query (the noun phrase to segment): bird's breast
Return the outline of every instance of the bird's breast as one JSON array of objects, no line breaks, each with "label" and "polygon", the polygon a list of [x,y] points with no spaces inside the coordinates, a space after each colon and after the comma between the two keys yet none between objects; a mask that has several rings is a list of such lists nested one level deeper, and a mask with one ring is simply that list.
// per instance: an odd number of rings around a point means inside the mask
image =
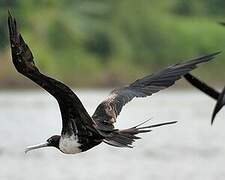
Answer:
[{"label": "bird's breast", "polygon": [[83,150],[80,149],[81,144],[79,143],[78,142],[78,137],[74,135],[69,136],[63,135],[65,136],[61,136],[59,144],[59,148],[63,153],[68,154],[74,154],[79,153]]}]

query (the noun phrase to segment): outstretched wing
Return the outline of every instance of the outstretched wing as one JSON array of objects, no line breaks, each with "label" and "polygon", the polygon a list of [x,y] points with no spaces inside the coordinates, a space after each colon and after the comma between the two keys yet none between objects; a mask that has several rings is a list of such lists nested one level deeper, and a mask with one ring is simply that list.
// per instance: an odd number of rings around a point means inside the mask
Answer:
[{"label": "outstretched wing", "polygon": [[61,112],[62,119],[63,123],[62,134],[71,133],[75,132],[79,133],[80,129],[83,133],[86,128],[92,129],[94,122],[88,114],[79,99],[69,87],[60,82],[45,75],[40,73],[33,60],[33,56],[28,46],[23,39],[17,28],[16,21],[9,12],[8,23],[9,31],[11,47],[12,56],[12,60],[14,65],[18,72],[22,74],[33,81],[55,97],[58,102]]},{"label": "outstretched wing", "polygon": [[198,64],[206,62],[214,58],[219,52],[214,53],[194,59],[181,63],[176,64],[168,67],[156,73],[137,80],[128,86],[118,89],[113,90],[108,98],[99,105],[94,113],[92,117],[94,120],[102,130],[108,130],[113,128],[113,124],[116,120],[117,117],[121,111],[123,106],[130,101],[135,97],[144,97],[149,96],[172,85],[179,79],[190,71],[196,68]]},{"label": "outstretched wing", "polygon": [[209,86],[205,83],[201,81],[192,75],[188,73],[189,74],[184,75],[184,78],[191,84],[195,87],[202,91],[203,92],[217,101],[216,106],[214,108],[211,120],[211,124],[213,124],[215,118],[217,113],[218,113],[225,104],[225,86],[222,92],[220,93],[216,90]]}]

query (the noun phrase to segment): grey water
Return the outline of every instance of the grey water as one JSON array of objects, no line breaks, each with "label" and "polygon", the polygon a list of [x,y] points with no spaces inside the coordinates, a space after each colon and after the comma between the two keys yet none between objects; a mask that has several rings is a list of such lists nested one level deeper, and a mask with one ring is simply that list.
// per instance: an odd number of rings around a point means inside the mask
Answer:
[{"label": "grey water", "polygon": [[[225,111],[223,110],[219,113],[213,126],[210,125],[210,119],[215,102],[203,94],[195,90],[189,91],[168,90],[156,94],[151,97],[147,98],[136,99],[125,106],[116,123],[116,128],[126,128],[137,124],[150,118],[153,118],[148,124],[177,120],[177,124],[156,128],[150,133],[140,135],[142,139],[137,141],[134,148],[130,149],[112,147],[106,144],[102,144],[84,153],[73,155],[66,155],[53,148],[40,149],[24,155],[24,148],[29,145],[32,145],[43,142],[52,135],[61,133],[61,121],[59,109],[54,98],[42,91],[23,91],[21,92],[5,91],[0,92],[0,180],[54,180],[112,180],[119,179],[128,180],[144,179],[163,180],[197,180],[201,179],[208,180],[216,179],[217,180],[224,179],[225,175]],[[99,90],[89,89],[76,91],[90,114],[94,113],[95,108],[108,94],[108,90]]]}]

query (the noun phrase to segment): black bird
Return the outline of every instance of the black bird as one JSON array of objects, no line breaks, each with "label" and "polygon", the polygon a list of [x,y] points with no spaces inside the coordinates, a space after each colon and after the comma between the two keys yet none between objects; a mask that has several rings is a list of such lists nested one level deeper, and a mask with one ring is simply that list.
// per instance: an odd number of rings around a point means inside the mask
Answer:
[{"label": "black bird", "polygon": [[142,124],[123,130],[115,129],[113,125],[116,121],[117,117],[121,111],[123,106],[134,98],[137,97],[145,97],[153,94],[174,84],[176,80],[180,79],[183,75],[196,68],[198,64],[212,60],[219,52],[197,58],[186,62],[176,64],[166,68],[156,73],[137,80],[129,85],[112,91],[109,97],[98,106],[92,117],[87,112],[79,99],[71,89],[62,83],[41,73],[35,65],[32,53],[19,32],[17,28],[16,21],[9,13],[8,22],[11,47],[12,59],[14,65],[17,71],[33,81],[56,98],[60,108],[62,120],[62,128],[61,135],[55,135],[49,138],[46,143],[39,145],[28,147],[25,152],[38,148],[50,146],[58,148],[62,153],[73,154],[85,151],[103,142],[116,147],[131,147],[132,143],[137,139],[141,139],[136,134],[150,132],[152,128],[164,125],[175,123],[175,121],[146,126],[142,126]]},{"label": "black bird", "polygon": [[225,104],[225,86],[223,89],[221,93],[216,90],[213,88],[209,86],[205,83],[201,81],[194,76],[189,73],[185,75],[184,74],[184,78],[191,84],[195,87],[202,91],[203,92],[217,101],[217,102],[214,108],[211,120],[211,123],[212,125],[217,114],[222,108]]}]

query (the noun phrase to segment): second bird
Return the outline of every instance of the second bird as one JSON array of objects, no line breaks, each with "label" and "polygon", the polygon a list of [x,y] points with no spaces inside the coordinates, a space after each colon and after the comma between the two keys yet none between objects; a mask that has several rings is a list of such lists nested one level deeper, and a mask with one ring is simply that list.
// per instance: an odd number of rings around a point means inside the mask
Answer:
[{"label": "second bird", "polygon": [[191,84],[195,87],[202,91],[203,92],[217,101],[217,102],[215,106],[213,111],[211,121],[211,123],[212,125],[217,114],[222,108],[225,104],[225,86],[223,89],[220,94],[217,90],[209,86],[205,83],[199,80],[199,79],[192,75],[188,73],[189,74],[184,75],[185,79]]}]

